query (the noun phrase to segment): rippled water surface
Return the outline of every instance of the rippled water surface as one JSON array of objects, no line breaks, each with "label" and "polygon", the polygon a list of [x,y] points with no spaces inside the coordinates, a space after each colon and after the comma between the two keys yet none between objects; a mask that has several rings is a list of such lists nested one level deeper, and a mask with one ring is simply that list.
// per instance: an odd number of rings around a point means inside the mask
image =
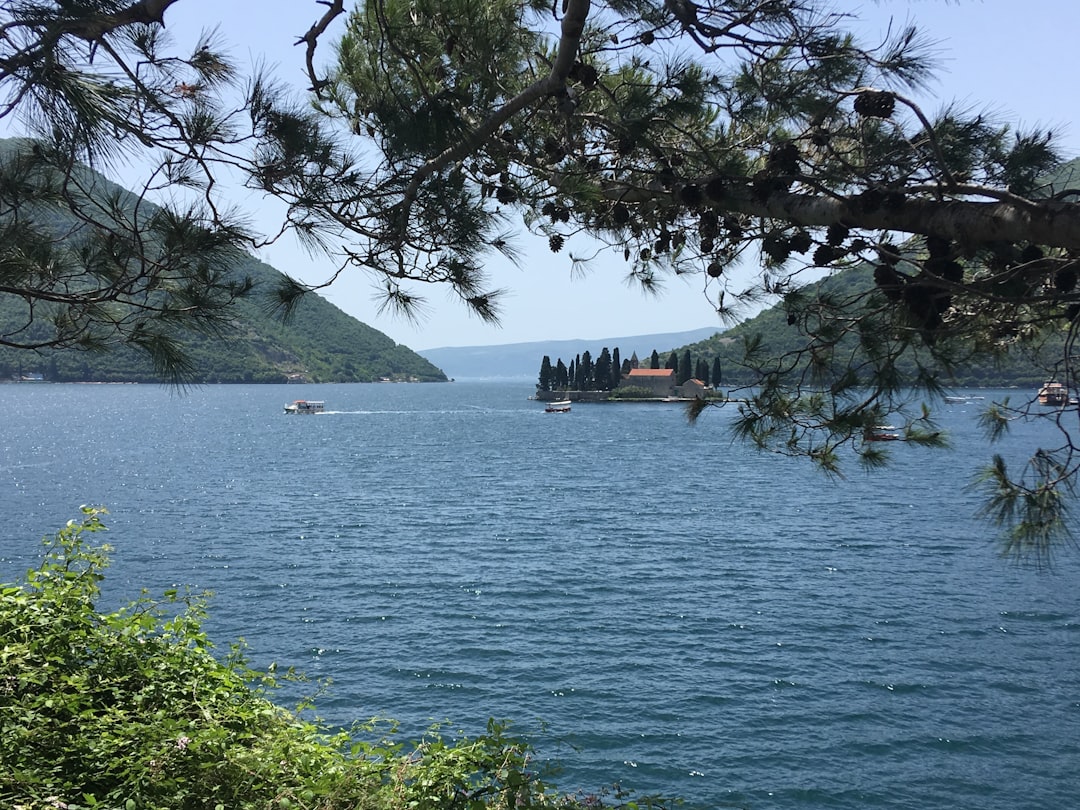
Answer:
[{"label": "rippled water surface", "polygon": [[[1043,808],[1076,806],[1080,780],[1080,550],[1062,552],[1049,572],[998,559],[988,530],[972,518],[979,498],[964,487],[995,449],[1009,456],[1056,439],[1047,427],[1019,425],[1005,447],[988,449],[976,426],[976,405],[945,406],[940,418],[953,440],[948,453],[893,444],[893,468],[868,476],[849,464],[846,481],[824,479],[805,462],[758,454],[728,440],[723,411],[690,428],[678,405],[576,405],[571,414],[545,415],[525,384],[458,383],[448,385],[220,386],[179,395],[149,386],[0,386],[4,425],[0,438],[0,574],[14,579],[38,552],[38,538],[64,524],[82,503],[105,503],[116,558],[106,587],[114,600],[183,583],[215,591],[210,629],[221,645],[243,636],[256,666],[276,662],[334,682],[319,704],[322,717],[341,724],[378,715],[396,718],[411,737],[438,719],[473,733],[491,716],[506,719],[564,766],[560,788],[594,790],[616,782],[640,792],[683,796],[692,806],[770,808]],[[286,418],[280,407],[297,396],[326,399],[331,414]]]}]

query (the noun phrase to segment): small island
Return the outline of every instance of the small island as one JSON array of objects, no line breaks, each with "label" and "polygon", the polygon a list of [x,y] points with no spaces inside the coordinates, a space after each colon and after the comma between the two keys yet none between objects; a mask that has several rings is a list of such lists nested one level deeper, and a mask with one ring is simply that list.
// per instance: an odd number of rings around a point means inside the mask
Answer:
[{"label": "small island", "polygon": [[605,346],[594,361],[589,350],[577,355],[567,364],[559,357],[553,366],[550,356],[543,356],[535,399],[542,401],[568,400],[575,402],[632,401],[672,402],[706,398],[724,398],[717,386],[722,378],[719,360],[715,358],[712,365],[700,357],[695,365],[688,349],[681,356],[673,350],[662,368],[658,351],[654,350],[647,365],[642,365],[635,352],[630,359],[621,360],[618,347],[611,351]]}]

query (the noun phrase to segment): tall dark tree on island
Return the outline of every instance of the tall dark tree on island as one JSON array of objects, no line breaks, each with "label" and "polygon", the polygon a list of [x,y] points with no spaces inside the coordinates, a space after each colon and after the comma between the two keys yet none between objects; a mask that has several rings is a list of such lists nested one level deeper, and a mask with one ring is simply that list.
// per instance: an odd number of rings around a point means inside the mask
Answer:
[{"label": "tall dark tree on island", "polygon": [[619,348],[617,346],[612,350],[611,371],[611,379],[608,388],[613,389],[617,388],[620,382],[622,374],[622,365]]},{"label": "tall dark tree on island", "polygon": [[717,388],[722,384],[722,371],[720,359],[718,356],[713,359],[710,376],[710,385]]},{"label": "tall dark tree on island", "polygon": [[[424,306],[423,285],[443,284],[480,318],[498,319],[499,294],[485,272],[492,250],[518,259],[512,235],[518,221],[578,269],[605,247],[645,289],[656,289],[665,273],[697,274],[720,316],[737,316],[739,305],[779,299],[799,340],[784,358],[749,351],[739,364],[758,373],[735,418],[736,432],[763,448],[806,456],[833,472],[847,445],[870,467],[884,461],[881,447],[860,443],[864,427],[899,419],[909,441],[938,442],[920,407],[940,396],[954,362],[973,353],[1030,352],[1031,362],[1075,390],[1080,378],[1072,347],[1080,324],[1080,199],[1049,131],[1016,129],[955,105],[923,110],[909,96],[932,80],[932,40],[901,24],[879,43],[848,34],[849,14],[816,0],[636,3],[441,0],[359,2],[349,16],[330,71],[317,69],[317,46],[346,7],[340,0],[312,3],[313,25],[299,40],[313,98],[296,102],[261,75],[244,83],[210,40],[186,54],[171,53],[163,28],[165,13],[183,13],[182,0],[4,4],[0,53],[6,123],[23,122],[36,141],[6,154],[0,182],[0,293],[31,304],[26,317],[48,327],[42,343],[99,348],[126,341],[150,353],[165,372],[183,377],[183,350],[171,331],[176,322],[215,329],[247,286],[226,271],[232,251],[261,241],[238,225],[216,175],[227,173],[282,204],[283,224],[268,239],[290,230],[349,270],[370,274],[389,309],[413,314]],[[1040,414],[1061,426],[1061,446],[1041,449],[1016,473],[997,458],[987,471],[988,514],[1006,529],[1008,549],[1043,552],[1067,534],[1066,496],[1080,469],[1074,436],[1077,406]],[[80,181],[79,161],[106,169],[117,164],[150,166],[137,198],[90,203],[97,193]],[[805,279],[861,262],[873,265],[876,287],[856,294],[808,294]],[[138,201],[189,188],[194,200],[147,224]],[[81,243],[58,252],[46,223],[73,216]],[[1031,399],[987,411],[998,433],[1033,409]],[[733,280],[729,268],[747,256],[762,257],[757,284]],[[287,311],[307,288],[286,282],[276,298]],[[1053,339],[1062,348],[1051,358],[1034,350]],[[33,348],[12,333],[2,340]]]},{"label": "tall dark tree on island", "polygon": [[603,347],[594,364],[592,377],[593,381],[592,387],[597,390],[607,391],[611,389],[612,359],[608,347]]},{"label": "tall dark tree on island", "polygon": [[708,361],[703,358],[699,358],[696,363],[694,377],[701,381],[704,385],[710,385],[709,365]]},{"label": "tall dark tree on island", "polygon": [[585,391],[593,389],[593,382],[594,366],[590,352],[586,349],[579,357],[577,368],[577,375],[575,388],[580,391]]},{"label": "tall dark tree on island", "polygon": [[657,370],[661,368],[659,356],[658,352],[654,349],[651,354],[650,359],[650,364],[649,368],[653,370]]},{"label": "tall dark tree on island", "polygon": [[553,377],[553,372],[549,355],[543,356],[539,374],[538,387],[539,391],[549,391],[552,389]]},{"label": "tall dark tree on island", "polygon": [[669,355],[664,368],[674,370],[676,378],[678,377],[679,367],[679,359],[676,351],[672,351]]},{"label": "tall dark tree on island", "polygon": [[566,366],[560,358],[557,362],[555,372],[555,388],[558,390],[565,390],[569,388],[570,375]]},{"label": "tall dark tree on island", "polygon": [[687,348],[683,353],[679,363],[677,378],[678,384],[682,384],[688,381],[692,376],[694,369],[690,352]]}]

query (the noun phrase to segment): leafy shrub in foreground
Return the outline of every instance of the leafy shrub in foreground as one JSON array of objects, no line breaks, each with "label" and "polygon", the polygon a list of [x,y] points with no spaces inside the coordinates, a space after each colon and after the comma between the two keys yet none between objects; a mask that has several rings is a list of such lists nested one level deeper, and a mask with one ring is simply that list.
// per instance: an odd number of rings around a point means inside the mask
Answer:
[{"label": "leafy shrub in foreground", "polygon": [[84,535],[104,530],[100,509],[84,507],[82,521],[73,521],[46,542],[45,560],[20,583],[0,586],[0,807],[18,810],[100,808],[104,810],[253,810],[257,808],[296,808],[304,810],[463,810],[598,807],[597,797],[577,799],[552,793],[529,769],[531,751],[524,742],[505,736],[503,726],[490,721],[487,734],[448,742],[435,730],[410,749],[383,736],[376,742],[357,741],[357,732],[375,732],[375,725],[334,733],[267,699],[276,682],[273,674],[250,669],[237,646],[221,661],[200,626],[205,616],[205,598],[169,591],[161,601],[143,596],[114,613],[98,613],[95,606],[110,548],[85,544]]}]

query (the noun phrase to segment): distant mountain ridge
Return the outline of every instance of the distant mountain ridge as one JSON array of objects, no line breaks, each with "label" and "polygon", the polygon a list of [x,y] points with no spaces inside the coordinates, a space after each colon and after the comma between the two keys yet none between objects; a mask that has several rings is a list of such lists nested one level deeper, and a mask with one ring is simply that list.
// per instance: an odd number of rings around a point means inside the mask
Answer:
[{"label": "distant mountain ridge", "polygon": [[460,347],[445,347],[422,350],[417,352],[452,378],[537,378],[543,357],[547,355],[554,364],[559,357],[568,362],[587,349],[594,357],[606,346],[610,351],[618,347],[621,359],[629,359],[635,352],[644,363],[654,349],[664,356],[676,347],[705,340],[723,330],[719,327],[704,327],[697,329],[679,332],[608,338],[551,340],[495,345]]}]

